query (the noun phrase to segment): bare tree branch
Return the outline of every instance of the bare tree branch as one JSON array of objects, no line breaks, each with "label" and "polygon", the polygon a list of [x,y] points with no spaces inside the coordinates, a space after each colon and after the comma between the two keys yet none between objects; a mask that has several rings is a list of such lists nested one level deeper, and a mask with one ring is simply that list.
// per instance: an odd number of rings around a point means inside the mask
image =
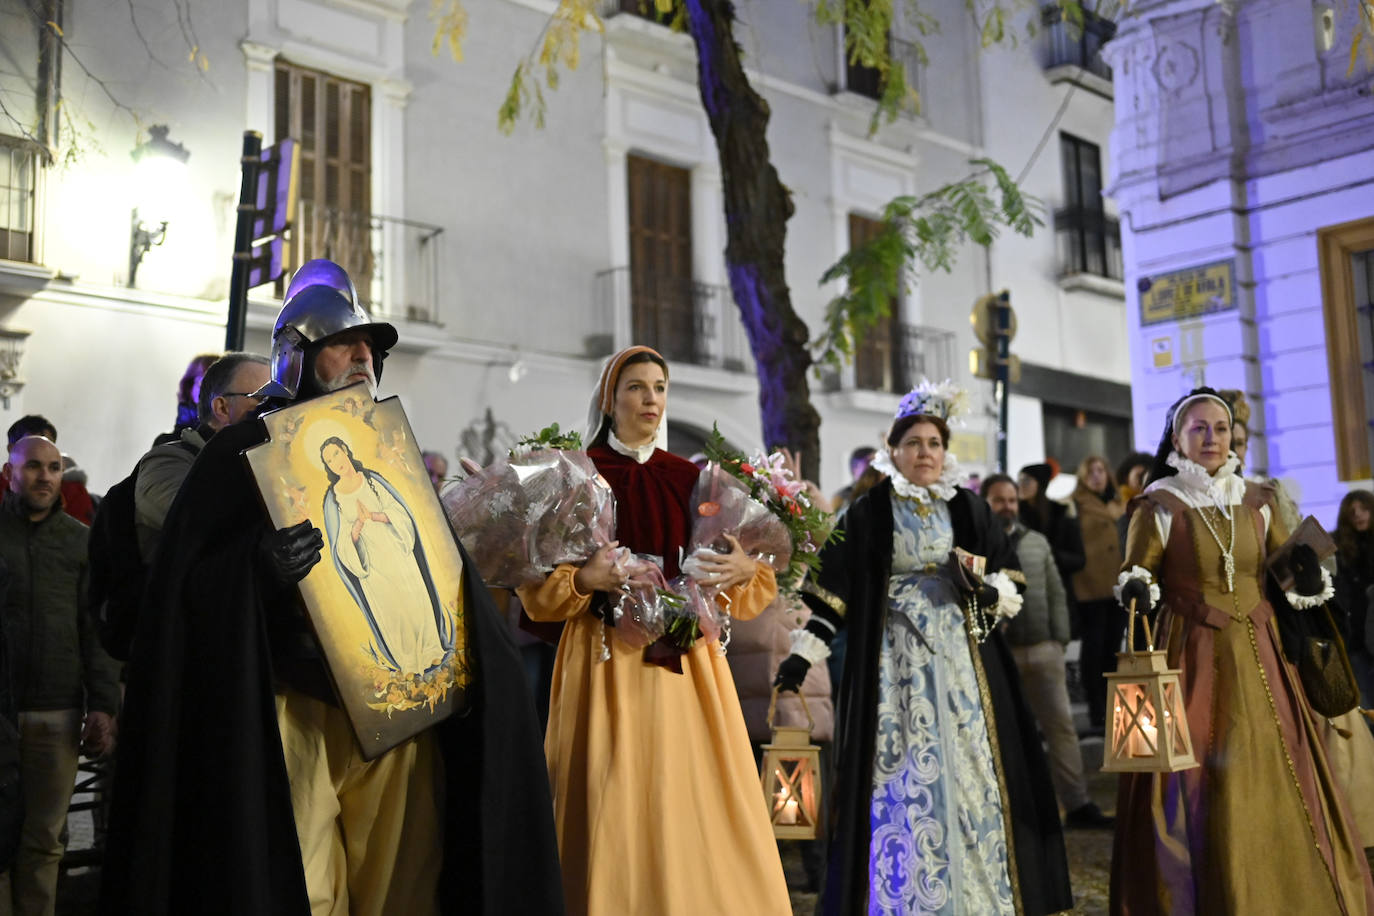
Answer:
[{"label": "bare tree branch", "polygon": [[135,9],[133,0],[127,0],[130,21],[134,31],[151,60],[155,63],[167,70],[171,70],[171,67],[156,55],[140,27],[136,17]]}]

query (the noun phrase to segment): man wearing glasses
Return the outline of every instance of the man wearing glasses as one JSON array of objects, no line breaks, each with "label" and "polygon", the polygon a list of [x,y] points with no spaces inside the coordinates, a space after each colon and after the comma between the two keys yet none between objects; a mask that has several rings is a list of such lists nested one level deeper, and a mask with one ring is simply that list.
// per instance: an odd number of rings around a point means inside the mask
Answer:
[{"label": "man wearing glasses", "polygon": [[150,566],[155,555],[164,520],[192,464],[207,440],[219,430],[242,420],[261,404],[262,399],[254,394],[270,380],[270,362],[266,357],[253,353],[233,352],[224,355],[208,368],[201,382],[197,407],[199,424],[181,431],[179,440],[155,446],[139,462],[135,492],[135,526],[140,556]]}]

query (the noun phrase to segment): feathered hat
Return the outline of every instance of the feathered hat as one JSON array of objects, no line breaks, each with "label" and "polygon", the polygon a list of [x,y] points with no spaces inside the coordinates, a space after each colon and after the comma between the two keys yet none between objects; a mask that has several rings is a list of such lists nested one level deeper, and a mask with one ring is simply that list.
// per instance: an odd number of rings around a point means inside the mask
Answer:
[{"label": "feathered hat", "polygon": [[898,420],[915,415],[932,416],[949,423],[968,413],[968,394],[966,390],[949,379],[936,383],[924,378],[900,402],[893,420]]}]

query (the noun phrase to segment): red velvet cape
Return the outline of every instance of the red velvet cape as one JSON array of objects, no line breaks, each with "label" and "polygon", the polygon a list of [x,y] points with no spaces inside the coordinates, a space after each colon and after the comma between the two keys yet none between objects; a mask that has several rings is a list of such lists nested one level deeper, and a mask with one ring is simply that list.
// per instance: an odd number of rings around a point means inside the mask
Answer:
[{"label": "red velvet cape", "polygon": [[692,520],[691,494],[700,473],[694,464],[660,449],[656,450],[648,461],[642,464],[605,446],[593,446],[587,450],[598,470],[611,486],[616,500],[616,540],[634,552],[662,558],[665,577],[671,579],[679,574],[680,552],[689,542]]}]

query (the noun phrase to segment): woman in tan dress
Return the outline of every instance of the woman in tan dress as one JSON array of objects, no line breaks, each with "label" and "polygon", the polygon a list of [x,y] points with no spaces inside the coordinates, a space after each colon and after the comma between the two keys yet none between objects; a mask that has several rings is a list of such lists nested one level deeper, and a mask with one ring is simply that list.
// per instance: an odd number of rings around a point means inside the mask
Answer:
[{"label": "woman in tan dress", "polygon": [[1360,842],[1332,776],[1315,719],[1293,667],[1283,658],[1273,609],[1264,596],[1264,561],[1289,535],[1274,509],[1272,490],[1240,479],[1230,447],[1231,412],[1212,389],[1200,388],[1173,405],[1149,485],[1133,506],[1120,589],[1121,601],[1144,608],[1162,593],[1157,642],[1167,639],[1169,666],[1179,668],[1188,724],[1200,767],[1180,772],[1124,775],[1121,779],[1112,870],[1111,911],[1115,914],[1212,915],[1273,913],[1374,914],[1374,891]]},{"label": "woman in tan dress", "polygon": [[[698,916],[702,914],[790,915],[790,901],[730,669],[717,644],[700,640],[683,654],[657,642],[647,649],[631,648],[601,621],[627,577],[611,560],[617,544],[660,558],[669,580],[678,574],[679,550],[687,544],[695,511],[688,503],[699,472],[694,465],[655,446],[667,401],[667,365],[648,347],[630,347],[609,359],[596,394],[589,454],[616,496],[617,538],[581,566],[559,565],[543,584],[518,590],[527,613],[535,621],[566,621],[555,664],[545,747],[553,793],[567,912],[572,916]],[[721,587],[731,615],[746,620],[759,614],[778,592],[771,566],[751,558],[734,542],[734,551],[709,564],[708,579]]]}]

